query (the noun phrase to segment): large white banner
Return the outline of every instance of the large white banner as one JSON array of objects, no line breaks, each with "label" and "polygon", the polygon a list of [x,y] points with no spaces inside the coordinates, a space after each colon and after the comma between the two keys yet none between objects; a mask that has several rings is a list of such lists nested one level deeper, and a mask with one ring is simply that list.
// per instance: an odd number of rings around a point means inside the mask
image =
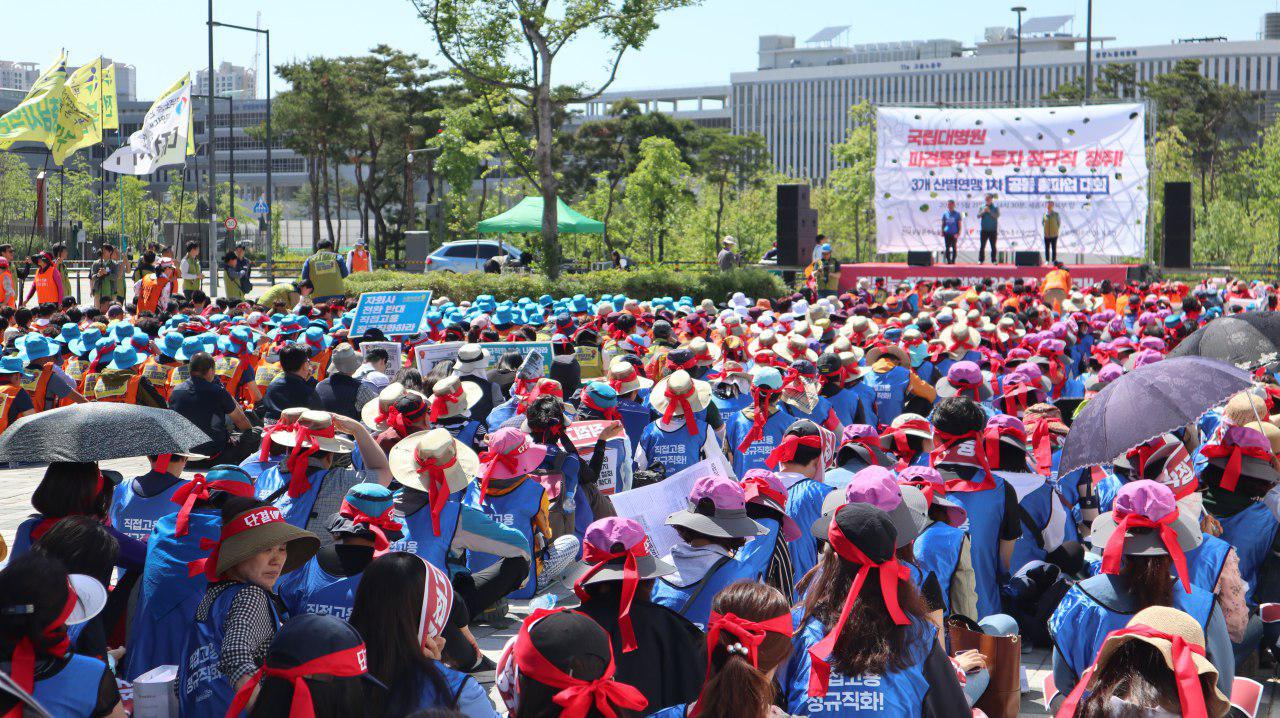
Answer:
[{"label": "large white banner", "polygon": [[1043,223],[1047,201],[1053,201],[1060,219],[1059,252],[1136,257],[1144,252],[1148,203],[1143,106],[1136,103],[1078,107],[995,109],[879,108],[877,115],[877,150],[875,202],[879,252],[943,249],[942,224],[948,201],[953,199],[962,218],[958,249],[978,250],[981,226],[978,213],[988,193],[996,195],[999,250],[1043,250]]},{"label": "large white banner", "polygon": [[114,173],[134,175],[145,175],[165,166],[185,163],[191,108],[191,84],[188,76],[159,98],[146,113],[141,129],[130,135],[128,143],[120,148],[104,161],[103,168]]}]

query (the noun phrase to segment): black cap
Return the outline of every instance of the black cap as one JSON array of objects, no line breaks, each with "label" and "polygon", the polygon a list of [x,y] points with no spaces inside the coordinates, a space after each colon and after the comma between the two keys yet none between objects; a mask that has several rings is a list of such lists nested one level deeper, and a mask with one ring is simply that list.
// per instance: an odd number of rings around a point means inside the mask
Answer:
[{"label": "black cap", "polygon": [[827,352],[818,357],[816,364],[817,370],[822,374],[833,374],[839,372],[843,366],[839,356],[831,352]]},{"label": "black cap", "polygon": [[809,361],[805,359],[797,359],[792,362],[790,367],[796,370],[800,375],[807,376],[815,376],[820,372],[814,362]]},{"label": "black cap", "polygon": [[636,318],[633,314],[622,312],[624,313],[619,313],[614,322],[614,324],[617,329],[629,332],[636,326]]},{"label": "black cap", "polygon": [[[843,536],[847,539],[873,562],[879,564],[890,560],[895,554],[897,538],[897,532],[888,514],[884,511],[868,503],[851,503],[839,508],[832,519]],[[815,537],[827,541],[829,522],[820,519],[813,528]]]},{"label": "black cap", "polygon": [[[347,622],[330,615],[304,613],[289,619],[280,629],[272,640],[265,661],[267,667],[284,668],[293,668],[316,659],[352,649],[365,643],[358,631]],[[374,685],[385,688],[385,686],[367,671],[359,677]]]},{"label": "black cap", "polygon": [[695,356],[691,350],[687,348],[678,348],[670,351],[667,355],[667,361],[673,364],[682,365],[695,360]]},{"label": "black cap", "polygon": [[609,635],[596,621],[581,613],[566,610],[550,614],[532,624],[528,630],[530,640],[539,653],[560,670],[582,680],[591,681],[601,677],[612,660],[612,652]]},{"label": "black cap", "polygon": [[672,325],[666,319],[661,319],[654,321],[651,332],[654,339],[671,337],[673,330]]}]

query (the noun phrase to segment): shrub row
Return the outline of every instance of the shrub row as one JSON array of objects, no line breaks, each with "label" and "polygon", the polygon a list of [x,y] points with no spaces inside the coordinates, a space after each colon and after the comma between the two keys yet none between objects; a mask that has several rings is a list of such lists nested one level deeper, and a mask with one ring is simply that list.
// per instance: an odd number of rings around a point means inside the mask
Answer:
[{"label": "shrub row", "polygon": [[620,293],[641,300],[664,296],[678,297],[688,295],[696,301],[707,298],[721,303],[738,290],[750,298],[783,296],[787,290],[779,276],[760,269],[742,269],[729,272],[684,272],[654,268],[635,271],[608,270],[563,276],[554,281],[538,274],[489,274],[479,273],[459,274],[436,272],[423,274],[382,270],[356,273],[347,278],[347,293],[353,297],[365,292],[388,291],[432,290],[435,297],[446,296],[455,301],[469,301],[480,295],[489,294],[500,300],[526,297],[535,298],[546,293],[557,298],[583,294],[589,297]]}]

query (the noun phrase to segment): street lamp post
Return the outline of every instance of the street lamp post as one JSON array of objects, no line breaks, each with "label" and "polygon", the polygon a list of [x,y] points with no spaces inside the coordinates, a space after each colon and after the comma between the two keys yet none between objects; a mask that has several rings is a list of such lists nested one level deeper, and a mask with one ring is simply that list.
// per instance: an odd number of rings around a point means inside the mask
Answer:
[{"label": "street lamp post", "polygon": [[1093,81],[1092,72],[1092,43],[1093,39],[1092,30],[1092,0],[1087,0],[1086,21],[1086,45],[1085,74],[1083,90],[1083,95],[1084,103],[1088,104],[1091,98]]},{"label": "street lamp post", "polygon": [[208,17],[207,28],[208,58],[207,77],[207,108],[206,129],[208,145],[208,198],[210,215],[209,220],[208,254],[210,266],[210,297],[216,297],[218,292],[218,272],[214,271],[216,266],[214,258],[217,253],[216,173],[214,130],[214,104],[216,80],[214,68],[214,35],[213,0],[207,0]]},{"label": "street lamp post", "polygon": [[1022,30],[1022,13],[1028,9],[1023,6],[1015,6],[1010,9],[1017,14],[1016,48],[1015,92],[1015,106],[1021,106],[1022,96],[1022,40],[1021,36]]}]

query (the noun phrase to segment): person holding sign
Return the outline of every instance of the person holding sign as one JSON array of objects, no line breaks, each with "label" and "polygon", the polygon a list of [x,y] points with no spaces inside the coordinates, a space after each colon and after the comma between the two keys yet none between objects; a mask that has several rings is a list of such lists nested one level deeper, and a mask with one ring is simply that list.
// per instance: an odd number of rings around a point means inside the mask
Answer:
[{"label": "person holding sign", "polygon": [[638,470],[648,470],[652,464],[661,463],[667,476],[696,464],[704,458],[713,458],[726,464],[716,433],[709,430],[706,420],[698,416],[705,411],[711,400],[711,388],[708,383],[693,380],[687,371],[679,370],[655,384],[650,394],[650,404],[660,417],[646,426],[636,447],[635,463]]}]

